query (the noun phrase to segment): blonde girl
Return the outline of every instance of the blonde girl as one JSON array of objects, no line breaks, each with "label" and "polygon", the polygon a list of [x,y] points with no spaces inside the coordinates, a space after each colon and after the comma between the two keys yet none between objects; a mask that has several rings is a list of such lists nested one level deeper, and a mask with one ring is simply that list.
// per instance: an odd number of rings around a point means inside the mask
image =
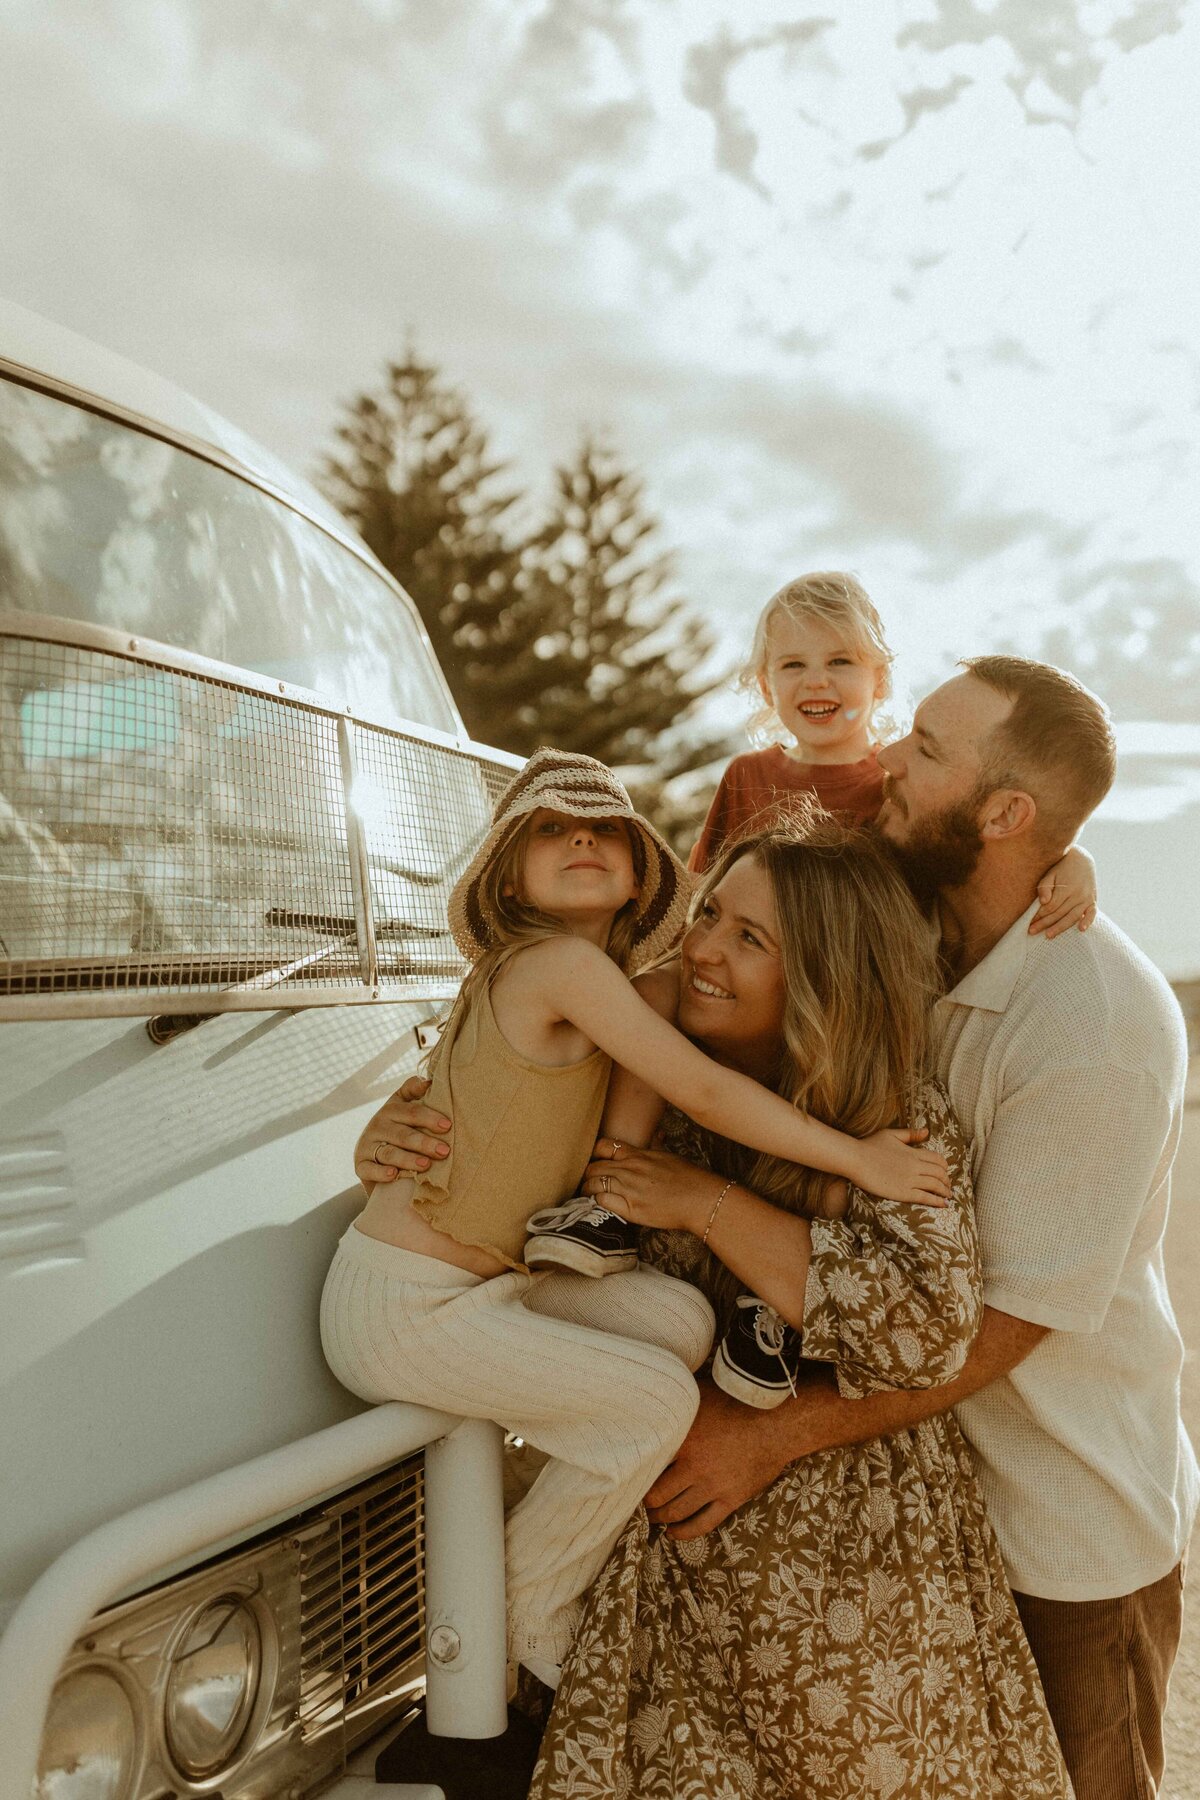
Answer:
[{"label": "blonde girl", "polygon": [[[787,812],[800,796],[813,798],[845,824],[873,822],[883,798],[884,776],[876,755],[891,723],[878,710],[891,697],[893,660],[878,611],[858,579],[843,571],[818,571],[788,581],[769,599],[757,622],[750,656],[739,682],[759,702],[747,730],[763,747],[734,758],[723,774],[688,865],[696,873],[707,871],[725,846]],[[1053,937],[1076,922],[1084,930],[1095,916],[1095,870],[1085,852],[1073,849],[1044,875],[1037,892],[1042,904],[1029,929]]]},{"label": "blonde girl", "polygon": [[726,842],[739,838],[797,795],[809,796],[850,824],[871,821],[881,805],[883,777],[876,758],[879,730],[877,708],[890,696],[892,658],[878,613],[862,585],[849,573],[830,571],[805,574],[785,584],[770,598],[757,621],[751,653],[739,684],[759,702],[747,731],[763,747],[734,759],[722,777],[689,866],[698,873],[710,867]]},{"label": "blonde girl", "polygon": [[577,1189],[598,1131],[613,1060],[713,1132],[733,1135],[766,1153],[828,1171],[897,1200],[933,1203],[950,1192],[945,1162],[903,1129],[880,1129],[860,1141],[808,1117],[751,1078],[710,1060],[637,995],[625,972],[671,947],[685,921],[687,877],[607,769],[589,758],[542,749],[498,802],[492,829],[450,898],[450,928],[472,967],[432,1062],[432,1105],[455,1118],[453,1163],[373,1188],[366,1209],[342,1239],[324,1288],[321,1327],[327,1361],[342,1383],[368,1401],[408,1399],[466,1416],[494,1418],[552,1459],[508,1520],[506,1543],[510,1655],[551,1680],[570,1642],[580,1597],[604,1562],[621,1528],[686,1434],[699,1402],[693,1375],[710,1349],[713,1315],[694,1288],[641,1267],[593,1283],[568,1272],[532,1277],[523,1259],[526,1217]]}]

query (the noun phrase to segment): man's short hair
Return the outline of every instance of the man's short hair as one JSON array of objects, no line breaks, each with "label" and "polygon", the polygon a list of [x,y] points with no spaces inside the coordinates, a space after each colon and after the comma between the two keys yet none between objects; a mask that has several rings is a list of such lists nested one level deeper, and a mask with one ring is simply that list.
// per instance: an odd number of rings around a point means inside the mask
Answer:
[{"label": "man's short hair", "polygon": [[1037,804],[1041,833],[1052,845],[1065,847],[1111,788],[1116,775],[1116,746],[1111,721],[1103,703],[1070,674],[1056,667],[1012,655],[990,655],[962,660],[960,667],[1013,703],[1009,717],[993,730],[983,748],[983,783],[990,792],[1001,787],[1018,787],[1030,793]]}]

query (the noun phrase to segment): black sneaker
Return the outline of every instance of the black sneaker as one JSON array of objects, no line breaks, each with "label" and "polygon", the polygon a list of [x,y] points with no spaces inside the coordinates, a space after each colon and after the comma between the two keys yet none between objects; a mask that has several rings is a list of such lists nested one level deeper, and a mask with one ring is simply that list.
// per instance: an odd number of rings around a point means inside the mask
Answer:
[{"label": "black sneaker", "polygon": [[738,1310],[715,1355],[711,1376],[718,1387],[743,1403],[762,1409],[774,1408],[796,1392],[795,1379],[801,1358],[801,1334],[774,1310],[752,1294],[742,1294],[737,1301]]},{"label": "black sneaker", "polygon": [[634,1268],[638,1260],[639,1227],[602,1207],[588,1196],[579,1196],[562,1205],[535,1212],[527,1222],[528,1237],[524,1249],[524,1260],[529,1267],[563,1267],[588,1276],[597,1277]]}]

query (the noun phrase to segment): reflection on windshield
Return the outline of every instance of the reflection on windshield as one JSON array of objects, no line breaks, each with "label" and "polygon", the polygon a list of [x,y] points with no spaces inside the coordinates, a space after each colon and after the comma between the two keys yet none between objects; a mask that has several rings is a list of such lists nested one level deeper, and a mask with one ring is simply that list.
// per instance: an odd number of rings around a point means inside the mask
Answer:
[{"label": "reflection on windshield", "polygon": [[[358,943],[343,761],[337,719],[316,708],[106,653],[10,636],[0,637],[0,965],[0,987],[9,992],[63,992],[124,988],[220,989],[240,983],[294,979],[322,989],[358,990],[369,977]],[[379,982],[456,978],[461,968],[445,919],[448,893],[485,830],[489,812],[486,781],[473,756],[356,723],[345,726],[358,772],[349,800],[359,820],[378,942]]]},{"label": "reflection on windshield", "polygon": [[180,450],[61,401],[0,380],[0,609],[44,614],[116,628],[309,688],[380,723],[402,718],[454,733],[458,726],[419,631],[404,605],[372,570],[316,526],[243,481]]}]

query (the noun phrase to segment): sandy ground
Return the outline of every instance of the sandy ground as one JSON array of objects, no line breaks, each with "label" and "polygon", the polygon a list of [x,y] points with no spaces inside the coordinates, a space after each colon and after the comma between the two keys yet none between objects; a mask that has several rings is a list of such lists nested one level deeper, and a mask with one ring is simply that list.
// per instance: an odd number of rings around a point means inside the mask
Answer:
[{"label": "sandy ground", "polygon": [[[1188,1351],[1183,1380],[1183,1412],[1193,1443],[1200,1447],[1200,1062],[1193,1061],[1182,1145],[1173,1180],[1172,1212],[1167,1239],[1167,1270],[1169,1287]],[[1173,1676],[1167,1720],[1167,1764],[1162,1800],[1194,1800],[1200,1793],[1200,1538],[1198,1532],[1191,1551],[1191,1572],[1181,1648]]]}]

